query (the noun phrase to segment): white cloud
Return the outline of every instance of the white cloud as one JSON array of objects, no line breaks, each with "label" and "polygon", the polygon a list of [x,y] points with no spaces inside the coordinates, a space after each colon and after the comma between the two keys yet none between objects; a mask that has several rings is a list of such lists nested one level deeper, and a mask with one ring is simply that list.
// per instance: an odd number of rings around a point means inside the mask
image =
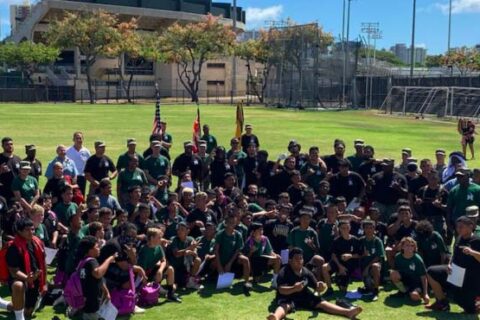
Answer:
[{"label": "white cloud", "polygon": [[246,15],[247,23],[249,27],[257,27],[263,25],[265,21],[272,20],[278,20],[283,12],[283,5],[276,5],[269,7],[264,8],[250,7],[246,8]]},{"label": "white cloud", "polygon": [[[452,3],[452,14],[469,13],[479,13],[480,11],[480,0],[453,0]],[[448,14],[449,10],[449,4],[447,3],[437,3],[437,6],[444,14]]]}]

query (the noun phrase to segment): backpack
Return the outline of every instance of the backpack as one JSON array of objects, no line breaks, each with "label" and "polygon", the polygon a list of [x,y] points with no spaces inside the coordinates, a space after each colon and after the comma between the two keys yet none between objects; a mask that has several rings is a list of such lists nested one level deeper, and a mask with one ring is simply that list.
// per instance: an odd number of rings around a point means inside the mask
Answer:
[{"label": "backpack", "polygon": [[80,275],[80,271],[88,261],[92,260],[94,258],[88,257],[81,260],[76,270],[70,277],[66,283],[64,290],[64,297],[67,304],[74,309],[82,309],[85,305],[85,297],[83,293],[82,285]]},{"label": "backpack", "polygon": [[144,286],[140,289],[139,296],[139,304],[140,306],[144,306],[146,307],[155,305],[158,303],[159,295],[160,285],[156,283],[152,283]]},{"label": "backpack", "polygon": [[130,289],[119,289],[115,288],[111,290],[111,301],[114,306],[118,309],[118,314],[119,316],[131,314],[135,310],[136,300],[136,295],[134,279],[134,275],[132,267],[129,268],[130,284]]}]

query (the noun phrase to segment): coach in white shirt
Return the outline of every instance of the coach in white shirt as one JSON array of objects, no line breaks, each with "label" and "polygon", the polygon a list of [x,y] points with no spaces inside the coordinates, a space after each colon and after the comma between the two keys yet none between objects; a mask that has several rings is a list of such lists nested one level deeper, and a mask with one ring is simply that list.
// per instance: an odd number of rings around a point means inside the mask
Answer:
[{"label": "coach in white shirt", "polygon": [[84,173],[84,170],[86,162],[91,155],[90,151],[87,148],[83,147],[83,142],[84,138],[82,132],[77,131],[73,135],[73,139],[74,145],[68,148],[66,153],[68,158],[74,161],[78,172],[77,179],[77,183],[83,194],[85,194],[86,186],[86,181]]}]

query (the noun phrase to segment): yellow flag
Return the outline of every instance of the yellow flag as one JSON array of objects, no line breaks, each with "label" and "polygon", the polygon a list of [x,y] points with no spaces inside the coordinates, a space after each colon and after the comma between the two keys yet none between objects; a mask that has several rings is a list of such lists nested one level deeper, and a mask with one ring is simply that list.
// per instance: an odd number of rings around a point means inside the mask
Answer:
[{"label": "yellow flag", "polygon": [[237,104],[236,115],[236,128],[235,137],[240,138],[242,134],[244,123],[243,103],[239,103]]}]

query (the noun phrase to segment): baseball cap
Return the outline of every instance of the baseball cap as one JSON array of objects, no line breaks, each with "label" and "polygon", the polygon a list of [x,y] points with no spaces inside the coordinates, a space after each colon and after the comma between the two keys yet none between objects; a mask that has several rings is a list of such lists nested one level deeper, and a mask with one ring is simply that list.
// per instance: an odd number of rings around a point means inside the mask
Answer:
[{"label": "baseball cap", "polygon": [[466,215],[467,217],[471,218],[475,218],[479,216],[479,207],[475,205],[471,205],[473,206],[469,206],[465,209]]},{"label": "baseball cap", "polygon": [[21,161],[20,164],[20,169],[23,170],[21,169],[26,169],[30,170],[31,169],[31,165],[29,161]]},{"label": "baseball cap", "polygon": [[98,140],[94,142],[95,149],[96,148],[100,147],[104,147],[106,146],[105,142],[101,140]]},{"label": "baseball cap", "polygon": [[192,141],[184,141],[184,147],[193,147],[193,145]]},{"label": "baseball cap", "polygon": [[25,149],[27,152],[32,150],[36,150],[36,146],[33,144],[29,144],[31,145],[25,145]]},{"label": "baseball cap", "polygon": [[437,149],[435,153],[438,154],[442,155],[446,155],[446,151],[443,149]]},{"label": "baseball cap", "polygon": [[136,145],[137,143],[135,138],[128,138],[127,141],[127,145]]}]

